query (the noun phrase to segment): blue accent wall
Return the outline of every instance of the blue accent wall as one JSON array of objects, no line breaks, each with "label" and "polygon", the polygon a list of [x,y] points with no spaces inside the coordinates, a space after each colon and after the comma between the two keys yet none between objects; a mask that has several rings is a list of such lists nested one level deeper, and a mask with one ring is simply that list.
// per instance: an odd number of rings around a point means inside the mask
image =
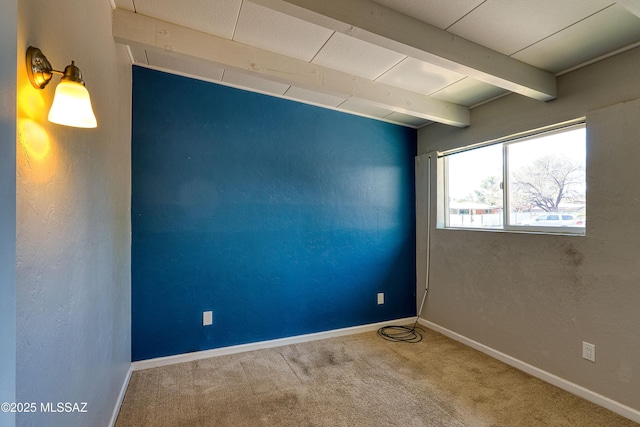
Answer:
[{"label": "blue accent wall", "polygon": [[[132,358],[138,360],[349,327],[415,315],[415,222],[414,165],[417,137],[413,129],[134,66],[133,77],[132,204]],[[213,310],[214,326],[202,327],[202,311]],[[385,292],[385,305],[377,305],[377,292]]]}]

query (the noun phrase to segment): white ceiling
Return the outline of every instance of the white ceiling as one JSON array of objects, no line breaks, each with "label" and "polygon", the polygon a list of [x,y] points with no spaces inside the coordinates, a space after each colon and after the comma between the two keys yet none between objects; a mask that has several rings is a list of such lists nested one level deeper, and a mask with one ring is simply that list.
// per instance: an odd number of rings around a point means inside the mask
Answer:
[{"label": "white ceiling", "polygon": [[512,91],[544,102],[555,98],[555,81],[557,75],[640,43],[640,0],[452,0],[115,0],[113,28],[115,40],[129,46],[135,64],[362,115],[417,128],[435,122],[463,127],[469,125],[469,109]]}]

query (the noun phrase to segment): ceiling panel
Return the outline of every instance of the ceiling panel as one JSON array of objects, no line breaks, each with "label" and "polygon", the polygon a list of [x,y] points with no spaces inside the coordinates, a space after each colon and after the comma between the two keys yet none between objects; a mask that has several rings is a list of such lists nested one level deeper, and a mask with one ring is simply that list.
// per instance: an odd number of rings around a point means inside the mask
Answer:
[{"label": "ceiling panel", "polygon": [[360,40],[341,33],[334,33],[328,41],[322,48],[311,62],[368,79],[374,80],[407,56]]},{"label": "ceiling panel", "polygon": [[[539,42],[515,54],[514,58],[538,67],[557,73],[568,69],[640,40],[640,19],[630,14],[621,6],[616,4],[576,24],[565,30]],[[589,40],[585,45],[584,40]]]},{"label": "ceiling panel", "polygon": [[171,0],[134,0],[136,11],[138,13],[225,38],[231,39],[242,0],[192,0],[183,2]]},{"label": "ceiling panel", "polygon": [[457,82],[431,95],[434,98],[453,103],[471,107],[482,102],[486,101],[506,93],[506,90],[470,78],[466,78]]},{"label": "ceiling panel", "polygon": [[335,96],[314,91],[298,87],[291,86],[285,94],[286,97],[314,104],[332,107],[336,107],[344,102],[345,98]]},{"label": "ceiling panel", "polygon": [[441,29],[446,29],[486,0],[373,0],[377,3],[387,6],[404,14],[415,18]]},{"label": "ceiling panel", "polygon": [[180,73],[199,77],[207,79],[221,81],[224,68],[214,63],[200,59],[171,53],[160,53],[155,51],[147,50],[146,53],[149,65],[170,70],[174,70]]},{"label": "ceiling panel", "polygon": [[581,20],[605,8],[614,2],[606,0],[547,0],[525,1],[488,0],[449,28],[448,31],[507,55],[510,55]]},{"label": "ceiling panel", "polygon": [[377,79],[377,81],[383,83],[426,95],[430,94],[455,82],[464,79],[464,75],[441,68],[413,58],[407,58]]},{"label": "ceiling panel", "polygon": [[306,61],[310,61],[327,41],[334,31],[319,26],[272,10],[260,5],[244,1],[233,40]]},{"label": "ceiling panel", "polygon": [[131,11],[135,11],[133,0],[115,0],[114,2],[117,8],[118,8]]},{"label": "ceiling panel", "polygon": [[289,87],[289,85],[268,80],[248,72],[229,68],[224,71],[223,81],[232,85],[246,88],[252,90],[274,94],[283,95]]},{"label": "ceiling panel", "polygon": [[129,47],[134,63],[143,64],[149,65],[148,64],[148,59],[147,61],[146,51],[144,48],[132,45]]}]

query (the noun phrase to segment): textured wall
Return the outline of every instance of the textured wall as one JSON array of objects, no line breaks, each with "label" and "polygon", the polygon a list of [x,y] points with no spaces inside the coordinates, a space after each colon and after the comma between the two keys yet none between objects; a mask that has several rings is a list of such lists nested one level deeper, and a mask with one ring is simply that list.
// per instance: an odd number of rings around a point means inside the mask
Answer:
[{"label": "textured wall", "polygon": [[[640,227],[638,222],[640,182],[638,170],[640,123],[640,89],[640,48],[559,77],[559,99],[549,103],[539,103],[514,95],[473,110],[471,128],[462,131],[433,126],[419,133],[419,151],[423,153],[466,145],[586,115],[587,131],[587,229],[584,237],[432,229],[430,291],[424,317],[441,326],[635,409],[640,410],[640,342],[638,338],[640,287]],[[596,364],[581,358],[582,341],[596,344]],[[425,191],[424,180],[417,191]],[[424,215],[419,215],[417,221],[425,221]]]},{"label": "textured wall", "polygon": [[[416,151],[416,132],[412,129],[141,68],[134,68],[132,165],[133,177],[132,214],[133,360],[137,360],[340,328],[415,315],[414,159]],[[214,311],[214,326],[202,327],[202,311]],[[376,292],[386,292],[386,304],[377,306]]]},{"label": "textured wall", "polygon": [[[0,403],[15,401],[15,352],[16,348],[15,309],[16,282],[15,277],[15,261],[16,257],[15,238],[16,227],[15,164],[16,118],[15,95],[16,69],[15,65],[17,28],[17,0],[7,0],[0,3],[0,58],[4,58],[0,63]],[[15,425],[15,416],[0,412],[0,427],[9,427]]]},{"label": "textured wall", "polygon": [[[17,147],[17,399],[22,402],[88,402],[86,414],[18,414],[17,424],[23,426],[104,426],[108,424],[130,364],[130,110],[131,70],[125,50],[114,43],[111,34],[111,8],[107,0],[41,2],[33,0],[23,0],[18,5],[18,123],[19,135]],[[28,45],[40,47],[55,68],[59,69],[74,60],[83,73],[98,121],[98,129],[75,129],[48,123],[46,116],[51,104],[58,77],[44,90],[34,89],[28,81],[23,59]]]}]

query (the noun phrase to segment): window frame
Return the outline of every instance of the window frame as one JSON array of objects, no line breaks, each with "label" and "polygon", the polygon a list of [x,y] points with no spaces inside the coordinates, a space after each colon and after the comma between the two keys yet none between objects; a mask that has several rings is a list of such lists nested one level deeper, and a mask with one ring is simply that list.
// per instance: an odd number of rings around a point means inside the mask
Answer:
[{"label": "window frame", "polygon": [[[510,146],[538,138],[542,136],[548,136],[580,128],[587,130],[585,117],[578,119],[542,128],[456,149],[438,153],[439,163],[443,172],[441,176],[442,182],[439,186],[443,191],[442,209],[438,213],[443,215],[443,221],[438,223],[438,228],[452,230],[522,233],[563,235],[574,236],[586,236],[586,226],[557,226],[511,225],[511,209],[509,209],[509,192],[510,182],[508,152]],[[502,200],[503,206],[500,220],[501,226],[495,228],[455,226],[450,225],[450,210],[448,156],[498,144],[502,144]],[[585,208],[587,195],[585,186]],[[587,142],[587,138],[585,133],[585,149]],[[585,183],[587,175],[585,163]],[[559,212],[559,216],[567,213]]]}]

